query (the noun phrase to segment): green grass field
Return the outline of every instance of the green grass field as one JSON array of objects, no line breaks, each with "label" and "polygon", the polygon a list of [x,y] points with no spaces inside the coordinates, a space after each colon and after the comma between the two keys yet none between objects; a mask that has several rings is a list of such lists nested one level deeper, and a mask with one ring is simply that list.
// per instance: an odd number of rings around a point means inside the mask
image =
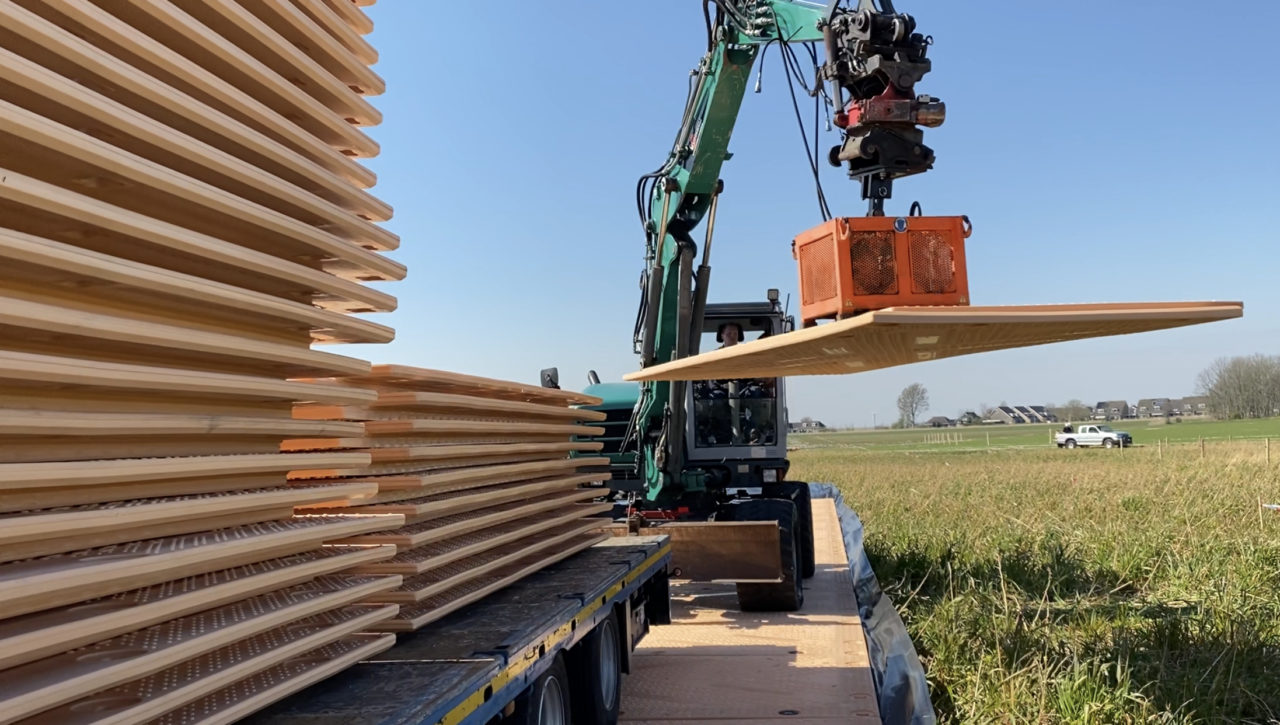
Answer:
[{"label": "green grass field", "polygon": [[[1047,445],[1047,432],[1011,431],[1001,445],[1037,445],[1036,449],[1002,448],[978,451],[925,446],[909,432],[813,435],[824,444],[793,451],[793,479],[837,483],[866,526],[866,547],[880,582],[901,612],[929,674],[933,700],[942,722],[1093,723],[1275,723],[1280,716],[1280,515],[1259,509],[1259,499],[1280,504],[1280,440],[1274,442],[1276,462],[1268,465],[1264,440],[1225,440],[1280,432],[1278,421],[1255,423],[1182,423],[1148,430],[1126,424],[1142,447],[1124,450],[1063,450]],[[1166,436],[1182,445],[1157,446],[1152,438]]]}]

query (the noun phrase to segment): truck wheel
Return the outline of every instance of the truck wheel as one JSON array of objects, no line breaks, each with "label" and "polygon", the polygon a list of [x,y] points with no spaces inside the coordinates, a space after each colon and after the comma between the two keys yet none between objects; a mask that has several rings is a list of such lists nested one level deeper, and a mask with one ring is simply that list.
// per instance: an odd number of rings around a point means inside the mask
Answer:
[{"label": "truck wheel", "polygon": [[1068,439],[1066,442],[1066,448],[1073,449],[1077,447],[1077,443],[1075,439]]},{"label": "truck wheel", "polygon": [[816,572],[814,545],[811,492],[807,483],[785,481],[779,484],[766,484],[763,495],[767,498],[783,498],[791,500],[797,508],[797,533],[799,542],[801,571],[803,578],[811,578]]},{"label": "truck wheel", "polygon": [[744,611],[795,611],[801,608],[804,600],[798,535],[796,527],[798,517],[795,504],[790,501],[779,499],[753,499],[738,503],[734,519],[738,521],[777,521],[779,525],[781,559],[783,579],[778,583],[737,583],[737,592],[740,609]]},{"label": "truck wheel", "polygon": [[514,712],[507,722],[519,725],[571,725],[570,683],[563,656],[557,653],[551,666],[528,688],[516,698]]},{"label": "truck wheel", "polygon": [[1104,447],[1109,449],[1114,447],[1115,443],[1113,439],[1107,438],[1103,442]]},{"label": "truck wheel", "polygon": [[602,620],[570,653],[570,671],[577,686],[572,698],[574,725],[614,725],[618,722],[622,679],[622,654],[616,612]]}]

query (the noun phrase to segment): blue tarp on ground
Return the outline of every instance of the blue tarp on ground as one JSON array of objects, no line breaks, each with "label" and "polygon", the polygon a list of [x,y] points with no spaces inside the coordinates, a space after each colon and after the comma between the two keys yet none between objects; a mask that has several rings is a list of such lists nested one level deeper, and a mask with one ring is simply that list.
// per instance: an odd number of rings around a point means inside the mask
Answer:
[{"label": "blue tarp on ground", "polygon": [[936,717],[931,704],[925,672],[901,618],[887,595],[882,592],[863,547],[863,527],[856,513],[847,506],[840,491],[830,483],[810,483],[811,497],[815,499],[834,499],[849,563],[877,693],[882,722],[888,725],[934,725]]}]

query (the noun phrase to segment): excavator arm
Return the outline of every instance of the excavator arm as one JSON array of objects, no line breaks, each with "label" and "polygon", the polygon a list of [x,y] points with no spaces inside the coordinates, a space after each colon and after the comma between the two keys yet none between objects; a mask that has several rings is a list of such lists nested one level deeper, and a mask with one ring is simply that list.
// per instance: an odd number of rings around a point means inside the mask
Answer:
[{"label": "excavator arm", "polygon": [[[914,19],[894,12],[889,0],[861,0],[857,8],[843,7],[839,0],[819,4],[789,0],[703,0],[708,49],[691,74],[689,92],[676,139],[663,166],[639,179],[636,201],[646,237],[642,294],[633,341],[643,368],[698,353],[710,274],[710,254],[718,195],[723,188],[720,175],[754,64],[771,44],[808,44],[826,57],[812,82],[812,94],[822,94],[834,108],[835,124],[841,128],[844,143],[830,150],[829,163],[848,166],[850,177],[863,181],[863,193],[875,215],[889,195],[894,178],[927,170],[933,162],[932,152],[922,144],[920,126],[941,124],[943,108],[934,98],[912,96],[913,85],[930,69],[925,54],[931,40],[916,33]],[[685,382],[643,383],[627,439],[637,446],[648,500],[665,506],[697,482],[684,476]],[[706,233],[701,248],[692,234],[706,220]]]}]

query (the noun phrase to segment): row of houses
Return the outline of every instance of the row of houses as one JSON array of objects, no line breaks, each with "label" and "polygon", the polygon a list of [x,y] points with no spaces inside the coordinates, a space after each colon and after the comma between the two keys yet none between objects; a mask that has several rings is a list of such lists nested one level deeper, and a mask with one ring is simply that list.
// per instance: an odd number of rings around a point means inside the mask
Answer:
[{"label": "row of houses", "polygon": [[951,427],[959,425],[1001,424],[1047,423],[1056,422],[1058,418],[1044,406],[1036,405],[1001,405],[991,410],[988,416],[984,417],[973,411],[966,411],[959,419],[952,419],[945,416],[935,416],[924,423],[927,427]]},{"label": "row of houses", "polygon": [[1126,401],[1099,401],[1093,411],[1093,419],[1098,420],[1112,420],[1161,417],[1203,416],[1209,414],[1209,401],[1207,396],[1191,396],[1182,398],[1156,398],[1140,399],[1136,405],[1131,405]]}]

